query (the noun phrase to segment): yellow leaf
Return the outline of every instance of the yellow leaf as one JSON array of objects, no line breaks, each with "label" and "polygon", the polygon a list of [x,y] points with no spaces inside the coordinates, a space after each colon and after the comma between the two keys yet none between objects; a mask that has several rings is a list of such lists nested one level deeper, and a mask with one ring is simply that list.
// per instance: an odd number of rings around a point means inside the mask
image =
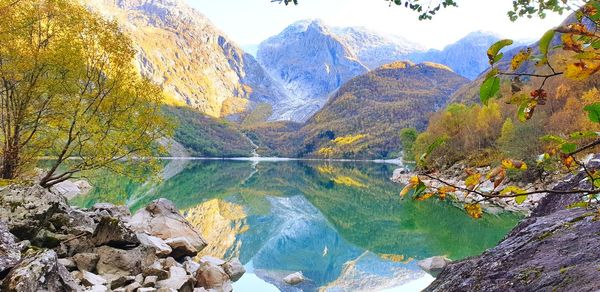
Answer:
[{"label": "yellow leaf", "polygon": [[531,56],[532,50],[531,48],[527,48],[522,50],[512,58],[511,64],[511,68],[514,72],[516,70]]},{"label": "yellow leaf", "polygon": [[581,60],[578,62],[567,65],[565,72],[565,77],[576,80],[584,80],[586,79],[600,70],[600,62],[596,62],[587,60]]},{"label": "yellow leaf", "polygon": [[517,195],[518,194],[526,193],[524,192],[526,191],[516,186],[506,186],[500,193],[502,195],[513,194]]},{"label": "yellow leaf", "polygon": [[464,206],[465,210],[469,216],[474,217],[472,218],[478,219],[482,217],[482,209],[479,203],[474,203],[476,204],[468,204]]},{"label": "yellow leaf", "polygon": [[420,201],[424,201],[430,198],[435,194],[432,193],[427,193],[423,195],[415,198],[415,200]]},{"label": "yellow leaf", "polygon": [[502,161],[502,165],[505,169],[509,169],[522,170],[522,171],[527,170],[527,166],[525,162],[517,160],[509,159],[505,159]]},{"label": "yellow leaf", "polygon": [[465,182],[466,188],[472,190],[479,184],[482,176],[480,173],[475,173],[471,175],[465,180]]}]

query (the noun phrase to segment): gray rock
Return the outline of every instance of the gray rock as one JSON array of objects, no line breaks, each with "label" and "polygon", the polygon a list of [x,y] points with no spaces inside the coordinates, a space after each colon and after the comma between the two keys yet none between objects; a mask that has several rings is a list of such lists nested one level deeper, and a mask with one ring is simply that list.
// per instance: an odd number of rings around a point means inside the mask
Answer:
[{"label": "gray rock", "polygon": [[110,280],[110,288],[114,290],[115,289],[123,287],[128,285],[134,282],[135,281],[135,277],[133,276],[118,276]]},{"label": "gray rock", "polygon": [[245,269],[241,262],[237,258],[233,258],[224,264],[222,266],[224,270],[232,281],[237,281],[242,277],[246,270]]},{"label": "gray rock", "polygon": [[73,258],[60,258],[62,259],[58,259],[58,263],[62,265],[69,271],[73,271],[76,269],[77,269],[76,263],[71,259]]},{"label": "gray rock", "polygon": [[199,263],[201,264],[209,262],[210,263],[220,266],[226,263],[224,260],[215,257],[209,256],[204,256],[200,258]]},{"label": "gray rock", "polygon": [[[553,196],[545,196],[531,216],[520,222],[505,238],[499,245],[476,257],[469,258],[449,265],[425,291],[596,291],[600,285],[596,271],[600,265],[600,241],[597,236],[600,228],[597,212],[580,208],[564,209],[568,205],[581,199],[576,195],[567,195]],[[579,173],[566,179],[555,187],[556,191],[578,188],[590,188],[589,182]]]},{"label": "gray rock", "polygon": [[119,248],[130,248],[138,246],[140,242],[138,238],[121,219],[114,217],[102,217],[96,228],[96,229],[92,237],[93,244],[97,246],[106,245]]},{"label": "gray rock", "polygon": [[108,292],[109,290],[106,286],[102,285],[96,285],[87,289],[86,292]]},{"label": "gray rock", "polygon": [[158,262],[155,262],[151,265],[143,268],[143,273],[141,274],[145,277],[156,276],[159,280],[163,280],[168,278],[170,273],[163,269],[162,265]]},{"label": "gray rock", "polygon": [[450,262],[451,264],[451,260],[443,256],[434,256],[436,257],[431,257],[420,261],[417,263],[419,267],[428,273],[434,276],[434,277],[438,275]]},{"label": "gray rock", "polygon": [[198,251],[195,246],[191,244],[189,240],[185,237],[178,237],[165,240],[165,243],[171,247],[172,251],[170,256],[174,258],[179,259],[183,258],[187,256],[193,257],[197,255]]},{"label": "gray rock", "polygon": [[75,280],[66,268],[58,263],[58,257],[54,251],[50,250],[27,255],[17,266],[13,267],[4,279],[0,287],[0,291],[14,291],[19,292],[42,291],[77,291],[82,290],[80,286],[76,284]]},{"label": "gray rock", "polygon": [[96,249],[95,251],[99,256],[99,260],[96,267],[98,274],[103,275],[109,274],[123,276],[136,275],[141,273],[142,269],[141,267],[149,265],[156,260],[156,257],[153,250],[148,250],[139,247],[131,250],[123,250],[107,246],[103,246]]},{"label": "gray rock", "polygon": [[156,285],[158,281],[159,280],[157,276],[148,276],[144,279],[143,286],[144,287],[152,287],[156,286]]},{"label": "gray rock", "polygon": [[141,283],[137,282],[134,282],[125,287],[125,291],[128,292],[133,292],[142,287]]},{"label": "gray rock", "polygon": [[296,285],[302,283],[305,279],[302,273],[303,272],[295,272],[283,278],[283,281],[288,284],[291,285]]},{"label": "gray rock", "polygon": [[131,216],[131,214],[127,206],[118,206],[108,203],[97,203],[90,209],[99,215],[102,211],[102,215],[107,215],[111,217],[115,217],[119,219],[124,222],[128,222]]},{"label": "gray rock", "polygon": [[170,246],[165,243],[165,241],[160,238],[142,233],[136,233],[136,235],[141,244],[148,247],[154,248],[156,251],[157,256],[161,257],[165,257],[171,254],[172,250]]},{"label": "gray rock", "polygon": [[96,266],[100,258],[101,257],[97,254],[93,253],[78,253],[71,258],[74,262],[77,268],[81,271],[86,271],[93,272],[96,270]]},{"label": "gray rock", "polygon": [[107,284],[107,280],[102,277],[93,273],[86,271],[81,271],[81,283],[87,287],[94,286],[104,285]]},{"label": "gray rock", "polygon": [[0,222],[0,274],[2,274],[13,267],[18,264],[21,259],[21,251],[19,245],[16,243],[17,239],[14,235],[10,233],[7,226],[2,222]]},{"label": "gray rock", "polygon": [[172,267],[175,266],[179,267],[183,267],[183,265],[178,262],[172,257],[167,257],[169,258],[161,259],[159,261],[164,269],[168,270]]},{"label": "gray rock", "polygon": [[205,262],[201,264],[196,276],[197,285],[203,287],[207,289],[224,290],[229,289],[227,284],[230,280],[229,277],[222,267],[214,264],[210,262]]},{"label": "gray rock", "polygon": [[193,247],[200,251],[208,244],[195,229],[184,217],[180,215],[175,206],[171,201],[164,199],[159,199],[154,201],[145,208],[137,212],[132,218],[130,222],[133,230],[137,232],[143,232],[160,238],[166,240],[181,237],[186,238]]},{"label": "gray rock", "polygon": [[138,287],[137,292],[152,292],[157,291],[157,289],[153,287],[141,287],[143,288],[139,288]]},{"label": "gray rock", "polygon": [[190,259],[189,259],[185,261],[183,265],[184,269],[191,275],[196,275],[196,273],[200,267],[200,264],[197,263]]},{"label": "gray rock", "polygon": [[174,289],[178,291],[182,291],[191,292],[193,291],[194,283],[194,278],[188,275],[184,269],[180,267],[171,267],[169,273],[170,274],[169,278],[158,282],[156,287],[163,288],[167,288]]}]

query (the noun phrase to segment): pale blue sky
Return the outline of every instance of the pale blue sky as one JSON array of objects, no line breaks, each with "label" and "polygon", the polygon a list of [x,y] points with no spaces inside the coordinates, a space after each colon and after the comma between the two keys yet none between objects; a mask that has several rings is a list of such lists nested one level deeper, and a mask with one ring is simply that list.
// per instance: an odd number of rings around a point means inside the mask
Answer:
[{"label": "pale blue sky", "polygon": [[459,0],[460,8],[448,8],[441,12],[431,21],[418,21],[415,13],[400,7],[391,6],[382,0],[300,0],[301,4],[292,8],[265,0],[185,0],[208,17],[223,31],[240,45],[257,44],[268,37],[277,34],[294,21],[315,18],[322,19],[326,24],[338,26],[363,26],[378,31],[399,35],[430,48],[440,48],[459,39],[472,31],[490,31],[509,38],[533,40],[538,38],[548,29],[559,24],[564,16],[550,15],[544,20],[535,19],[531,20],[524,19],[512,24],[506,15],[512,4],[512,0]]}]

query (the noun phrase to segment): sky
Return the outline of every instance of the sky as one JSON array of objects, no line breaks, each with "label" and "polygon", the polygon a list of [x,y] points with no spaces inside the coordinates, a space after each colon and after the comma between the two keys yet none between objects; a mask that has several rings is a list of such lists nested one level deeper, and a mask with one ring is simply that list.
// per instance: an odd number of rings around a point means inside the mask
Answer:
[{"label": "sky", "polygon": [[322,19],[325,24],[335,26],[361,26],[377,31],[401,36],[426,47],[439,49],[458,40],[473,31],[483,31],[496,33],[500,36],[517,40],[536,40],[547,30],[559,24],[565,16],[550,14],[543,21],[538,18],[519,20],[511,23],[506,14],[512,6],[512,0],[458,0],[460,7],[443,9],[431,20],[419,22],[417,13],[395,5],[390,6],[388,2],[381,0],[300,0],[298,6],[287,6],[266,0],[185,0],[191,5],[207,16],[218,27],[237,43],[243,46],[258,44],[267,38],[277,34],[290,24],[296,21],[306,19]]}]

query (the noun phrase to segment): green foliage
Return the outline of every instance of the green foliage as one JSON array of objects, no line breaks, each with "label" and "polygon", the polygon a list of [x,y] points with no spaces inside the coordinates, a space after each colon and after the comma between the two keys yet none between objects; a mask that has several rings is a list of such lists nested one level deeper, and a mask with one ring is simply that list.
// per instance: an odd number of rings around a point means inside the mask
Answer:
[{"label": "green foliage", "polygon": [[584,108],[585,111],[588,112],[588,116],[591,121],[595,123],[600,123],[600,103],[594,103],[594,104],[586,106]]},{"label": "green foliage", "polygon": [[480,99],[482,103],[482,104],[487,105],[490,98],[494,97],[499,91],[500,89],[500,78],[495,76],[494,76],[485,80],[481,87],[480,92]]},{"label": "green foliage", "polygon": [[233,125],[226,121],[210,117],[187,107],[180,107],[164,106],[164,111],[167,116],[174,120],[177,125],[173,138],[187,148],[192,151],[192,155],[206,157],[244,157],[251,156],[253,147],[248,139]]},{"label": "green foliage", "polygon": [[418,131],[414,128],[403,128],[400,132],[400,138],[402,146],[402,148],[404,156],[403,155],[404,160],[409,161],[414,161],[415,159],[415,155],[413,150],[414,144],[416,141],[418,135]]}]

